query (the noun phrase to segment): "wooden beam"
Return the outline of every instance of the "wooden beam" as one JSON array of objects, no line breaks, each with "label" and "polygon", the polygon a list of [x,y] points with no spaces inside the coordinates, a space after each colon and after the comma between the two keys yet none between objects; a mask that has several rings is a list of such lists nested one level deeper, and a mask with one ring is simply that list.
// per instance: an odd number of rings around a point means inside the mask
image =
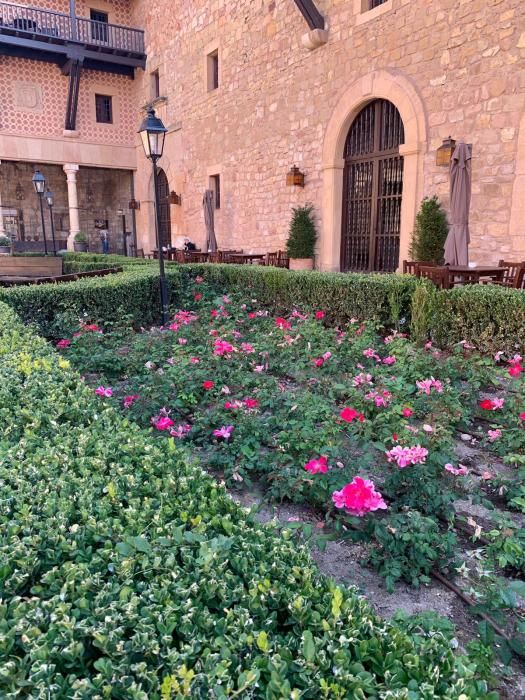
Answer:
[{"label": "wooden beam", "polygon": [[66,109],[65,130],[72,131],[76,130],[76,120],[78,103],[80,79],[82,70],[82,62],[78,60],[72,60],[69,70],[69,84],[68,97]]},{"label": "wooden beam", "polygon": [[323,17],[318,10],[313,0],[293,0],[307,23],[310,30],[319,29],[325,29],[325,22]]}]

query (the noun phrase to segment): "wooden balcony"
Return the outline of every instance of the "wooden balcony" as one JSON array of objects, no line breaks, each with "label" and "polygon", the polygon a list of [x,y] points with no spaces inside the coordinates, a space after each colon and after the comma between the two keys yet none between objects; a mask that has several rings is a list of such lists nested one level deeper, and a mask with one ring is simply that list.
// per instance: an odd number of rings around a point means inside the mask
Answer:
[{"label": "wooden balcony", "polygon": [[0,1],[0,54],[18,56],[55,62],[65,65],[71,59],[82,60],[85,67],[114,72],[133,72],[135,67],[145,67],[144,32],[141,30],[37,8]]}]

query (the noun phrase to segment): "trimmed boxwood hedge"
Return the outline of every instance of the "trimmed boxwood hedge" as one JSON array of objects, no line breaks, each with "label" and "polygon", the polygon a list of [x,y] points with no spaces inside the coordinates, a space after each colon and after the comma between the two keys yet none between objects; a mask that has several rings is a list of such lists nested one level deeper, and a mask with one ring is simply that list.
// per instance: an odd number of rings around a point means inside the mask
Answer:
[{"label": "trimmed boxwood hedge", "polygon": [[280,537],[245,513],[182,450],[127,421],[85,386],[59,355],[18,320],[12,310],[0,303],[0,420],[4,430],[0,443],[0,697],[12,700],[20,697],[66,699],[101,698],[156,700],[163,698],[323,698],[488,698],[485,683],[474,679],[476,669],[454,654],[441,632],[410,634],[374,616],[365,600],[320,575],[305,550],[285,533]]},{"label": "trimmed boxwood hedge", "polygon": [[[79,318],[91,321],[118,322],[125,318],[131,318],[137,327],[155,324],[159,319],[159,285],[158,268],[142,267],[127,268],[124,272],[97,278],[88,278],[65,284],[46,284],[15,287],[0,289],[0,301],[4,301],[11,306],[24,321],[34,326],[39,333],[50,338],[58,338],[68,334],[77,327]],[[181,281],[181,276],[176,268],[170,268],[167,273],[170,294],[176,297]]]},{"label": "trimmed boxwood hedge", "polygon": [[[412,330],[417,341],[433,338],[442,347],[447,348],[464,339],[485,353],[500,350],[525,352],[525,295],[523,291],[505,289],[492,285],[472,285],[448,291],[434,292],[428,283],[408,275],[293,272],[281,269],[242,265],[179,265],[171,263],[166,266],[173,304],[177,304],[177,291],[191,278],[201,274],[220,293],[241,288],[274,309],[286,311],[294,307],[323,309],[332,323],[346,323],[350,318],[375,319],[387,326],[397,326],[404,331]],[[158,322],[158,262],[149,260],[92,254],[67,253],[64,264],[72,271],[83,271],[113,264],[123,265],[125,271],[121,275],[61,285],[45,285],[0,289],[0,299],[12,306],[26,322],[35,323],[40,333],[50,337],[58,337],[71,330],[71,322],[86,314],[92,321],[114,321],[123,316],[131,316],[137,326]]]},{"label": "trimmed boxwood hedge", "polygon": [[433,313],[430,322],[430,331],[439,346],[446,347],[458,342],[465,340],[484,352],[494,352],[501,350],[511,355],[517,352],[525,353],[525,291],[504,288],[494,285],[469,285],[437,293],[433,302]]}]

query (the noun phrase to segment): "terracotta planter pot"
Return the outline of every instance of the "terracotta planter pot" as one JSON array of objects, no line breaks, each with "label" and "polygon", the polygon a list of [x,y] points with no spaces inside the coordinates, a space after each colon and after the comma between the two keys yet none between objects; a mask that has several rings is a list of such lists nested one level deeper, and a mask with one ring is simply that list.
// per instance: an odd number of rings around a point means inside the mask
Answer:
[{"label": "terracotta planter pot", "polygon": [[314,262],[312,258],[290,258],[289,263],[289,270],[313,270],[313,264]]}]

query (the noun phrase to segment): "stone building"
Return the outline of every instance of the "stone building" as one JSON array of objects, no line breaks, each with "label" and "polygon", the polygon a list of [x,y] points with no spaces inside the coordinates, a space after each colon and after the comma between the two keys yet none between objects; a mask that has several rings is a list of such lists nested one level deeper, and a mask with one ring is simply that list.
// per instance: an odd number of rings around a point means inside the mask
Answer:
[{"label": "stone building", "polygon": [[[108,230],[111,251],[125,252],[124,229],[127,247],[133,244],[134,217],[128,206],[133,197],[133,173],[136,167],[136,123],[137,119],[135,71],[145,67],[144,30],[131,26],[131,10],[127,0],[37,0],[33,6],[0,1],[0,235],[7,234],[27,250],[41,249],[43,235],[39,202],[31,181],[35,167],[41,171],[54,195],[53,218],[59,247],[64,248],[68,237],[70,248],[77,233],[86,234],[92,251],[101,251],[101,231]],[[44,225],[50,238],[50,213],[44,204]]]},{"label": "stone building", "polygon": [[[144,106],[151,102],[168,129],[160,176],[161,240],[180,246],[184,235],[204,246],[203,192],[211,187],[216,193],[216,226],[219,245],[254,252],[283,248],[293,205],[313,203],[319,230],[317,264],[320,269],[395,269],[407,255],[415,217],[423,196],[437,194],[448,207],[448,171],[436,163],[436,151],[447,137],[467,142],[472,148],[471,258],[478,263],[525,258],[525,7],[520,0],[310,0],[120,0],[77,3],[76,14],[88,19],[88,39],[103,45],[105,59],[125,53],[105,44],[123,40],[114,29],[100,38],[100,11],[112,22],[145,30],[145,55],[135,51],[127,76],[84,58],[78,105],[78,125],[71,135],[63,122],[70,78],[59,66],[4,51],[5,32],[0,24],[0,110],[0,158],[12,169],[0,181],[0,195],[4,202],[6,183],[19,184],[12,170],[22,162],[79,166],[78,179],[92,175],[90,183],[114,180],[114,207],[96,202],[96,215],[86,214],[86,224],[124,207],[130,228],[135,219],[139,247],[149,250],[155,245],[152,173],[135,132]],[[97,123],[95,95],[110,95],[117,106],[113,125]],[[63,225],[74,231],[76,210],[86,211],[85,198],[76,205],[70,195]],[[304,174],[304,187],[286,185],[286,175],[294,165]],[[120,191],[128,175],[130,198],[141,208],[132,210]],[[58,9],[59,1],[41,0],[42,5]],[[81,50],[93,53],[87,40]],[[99,194],[111,192],[102,183]]]}]

